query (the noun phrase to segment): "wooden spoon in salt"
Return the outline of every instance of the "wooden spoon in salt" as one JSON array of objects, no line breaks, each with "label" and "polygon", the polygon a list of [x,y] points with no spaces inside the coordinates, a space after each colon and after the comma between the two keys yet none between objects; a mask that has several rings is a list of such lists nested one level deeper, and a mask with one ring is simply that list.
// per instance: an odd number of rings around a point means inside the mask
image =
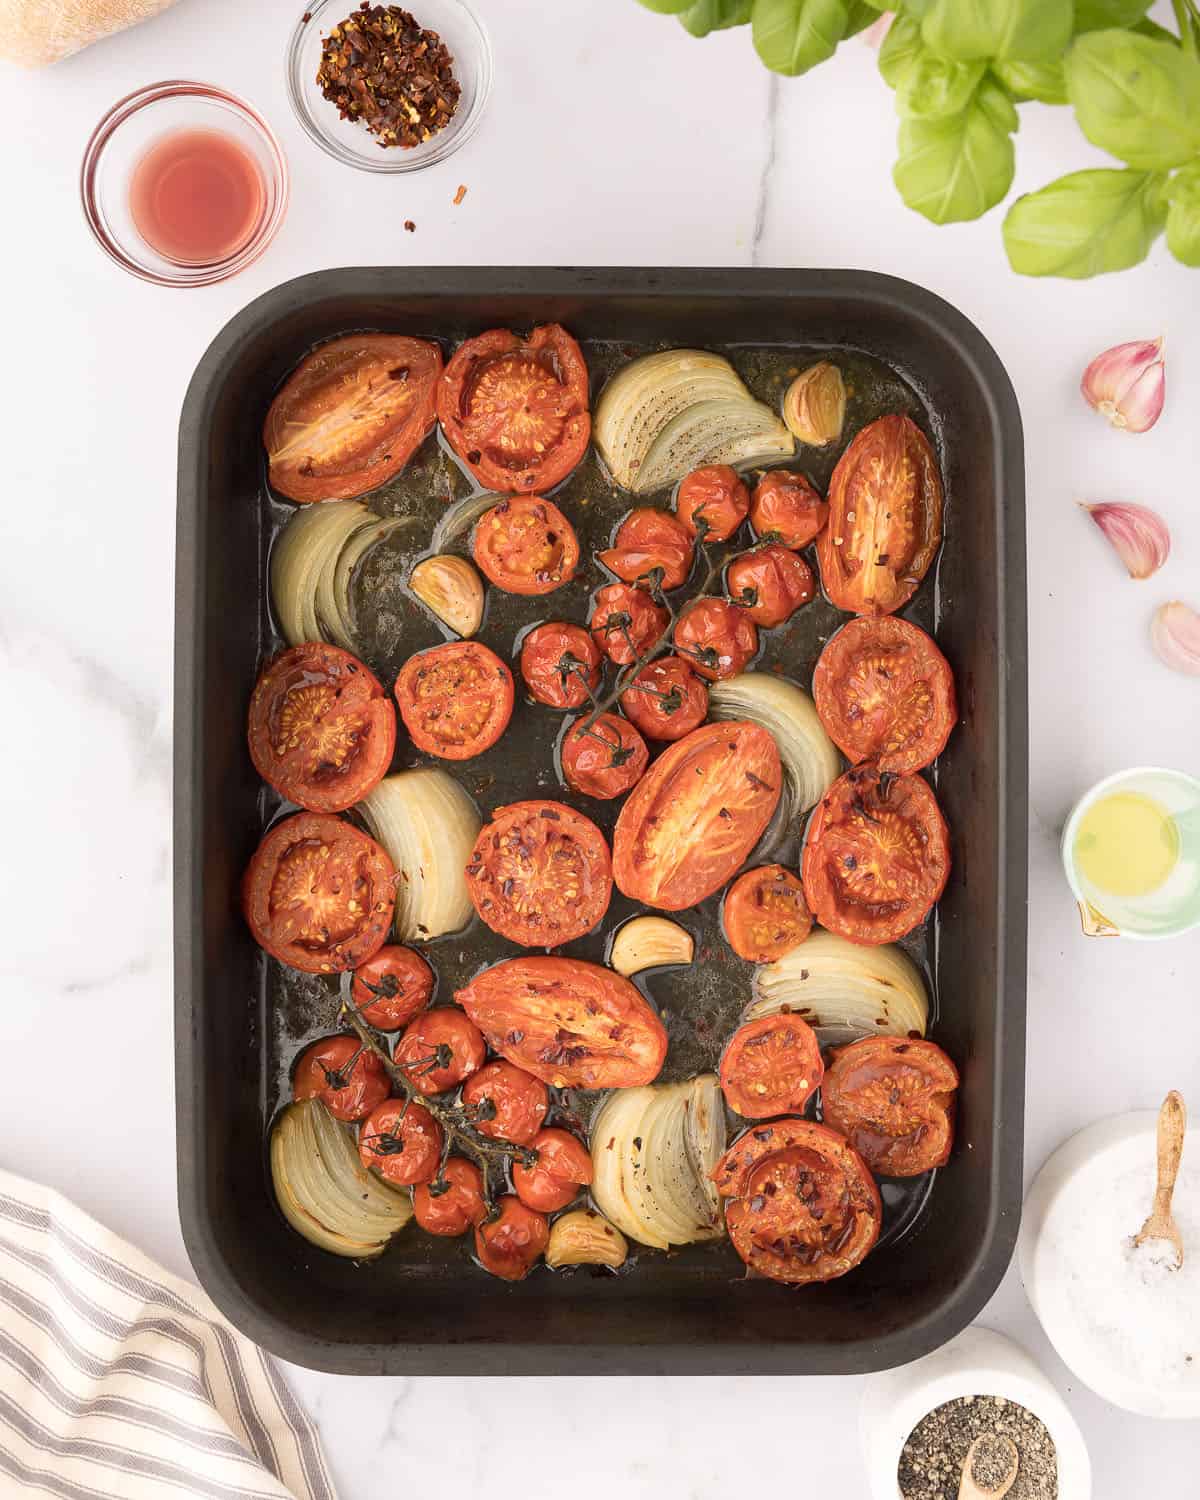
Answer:
[{"label": "wooden spoon in salt", "polygon": [[1170,1245],[1174,1253],[1174,1270],[1182,1267],[1184,1255],[1182,1236],[1171,1212],[1172,1197],[1180,1164],[1186,1127],[1186,1110],[1183,1097],[1173,1089],[1165,1098],[1159,1112],[1157,1128],[1157,1151],[1156,1186],[1152,1210],[1134,1240],[1134,1246],[1140,1246],[1148,1240],[1162,1240]]},{"label": "wooden spoon in salt", "polygon": [[[1019,1467],[1019,1452],[1010,1438],[993,1433],[983,1433],[973,1441],[964,1460],[957,1500],[1000,1500],[1007,1495],[1016,1479]],[[984,1474],[993,1482],[987,1488],[975,1477],[977,1472]]]}]

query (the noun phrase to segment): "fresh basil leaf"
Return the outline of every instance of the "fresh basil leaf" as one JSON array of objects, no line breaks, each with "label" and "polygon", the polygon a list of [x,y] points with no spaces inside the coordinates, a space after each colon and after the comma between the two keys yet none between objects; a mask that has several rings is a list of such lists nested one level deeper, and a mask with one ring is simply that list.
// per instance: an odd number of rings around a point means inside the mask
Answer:
[{"label": "fresh basil leaf", "polygon": [[1179,48],[1125,31],[1111,30],[1088,33],[1076,40],[1068,52],[1065,65],[1068,93],[1082,132],[1090,142],[1135,168],[1159,170],[1177,166],[1200,154],[1200,61]]},{"label": "fresh basil leaf", "polygon": [[881,46],[878,63],[880,72],[887,84],[894,89],[898,88],[907,71],[924,49],[921,39],[919,23],[907,15],[899,14],[894,20]]},{"label": "fresh basil leaf", "polygon": [[1035,100],[1049,104],[1060,105],[1068,102],[1063,61],[1037,62],[998,60],[992,64],[992,72],[1013,96],[1021,100]]},{"label": "fresh basil leaf", "polygon": [[914,17],[919,23],[932,7],[936,0],[903,0],[903,12],[909,16]]},{"label": "fresh basil leaf", "polygon": [[1189,267],[1200,267],[1200,161],[1184,167],[1172,177],[1167,189],[1168,208],[1166,223],[1166,237],[1168,246],[1175,258]]},{"label": "fresh basil leaf", "polygon": [[1006,215],[1002,232],[1011,267],[1020,274],[1078,279],[1128,268],[1142,261],[1165,224],[1166,210],[1162,175],[1128,169],[1094,169],[1074,172],[1016,200]]},{"label": "fresh basil leaf", "polygon": [[986,67],[985,63],[962,63],[950,61],[922,48],[905,72],[897,88],[897,109],[902,118],[918,118],[937,119],[961,113],[971,102]]},{"label": "fresh basil leaf", "polygon": [[977,218],[1003,199],[1011,185],[1015,168],[1011,132],[1017,130],[1018,118],[1012,102],[995,82],[984,78],[969,106],[957,115],[939,119],[909,119],[902,122],[899,139],[900,155],[893,171],[894,180],[906,204],[938,225]]},{"label": "fresh basil leaf", "polygon": [[1143,18],[1150,7],[1151,0],[1075,0],[1075,33],[1112,28],[1131,28]]},{"label": "fresh basil leaf", "polygon": [[680,22],[691,35],[702,38],[712,32],[747,23],[750,19],[752,0],[694,0],[679,16]]},{"label": "fresh basil leaf", "polygon": [[927,46],[944,57],[966,61],[981,59],[1052,60],[1061,55],[1071,39],[1074,21],[1073,0],[936,0],[922,21],[922,36]]},{"label": "fresh basil leaf", "polygon": [[1130,29],[1135,33],[1166,42],[1178,48],[1181,44],[1181,39],[1174,33],[1147,17],[1140,21]]},{"label": "fresh basil leaf", "polygon": [[678,14],[687,10],[694,4],[694,0],[639,0],[640,5],[653,12],[661,14]]},{"label": "fresh basil leaf", "polygon": [[877,5],[868,0],[850,0],[844,39],[849,39],[879,21],[885,5],[883,0]]},{"label": "fresh basil leaf", "polygon": [[832,56],[837,46],[845,37],[849,18],[847,0],[754,0],[752,14],[753,43],[761,61],[771,70],[790,76],[802,74]]}]

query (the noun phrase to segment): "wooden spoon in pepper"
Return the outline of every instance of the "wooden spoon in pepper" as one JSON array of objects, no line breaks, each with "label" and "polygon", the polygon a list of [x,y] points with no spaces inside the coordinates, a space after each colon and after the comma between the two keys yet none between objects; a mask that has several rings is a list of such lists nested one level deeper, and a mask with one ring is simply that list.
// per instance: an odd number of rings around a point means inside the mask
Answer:
[{"label": "wooden spoon in pepper", "polygon": [[964,1460],[957,1500],[1000,1500],[1007,1495],[1016,1479],[1019,1467],[1019,1452],[1010,1438],[993,1433],[982,1433],[971,1445]]}]

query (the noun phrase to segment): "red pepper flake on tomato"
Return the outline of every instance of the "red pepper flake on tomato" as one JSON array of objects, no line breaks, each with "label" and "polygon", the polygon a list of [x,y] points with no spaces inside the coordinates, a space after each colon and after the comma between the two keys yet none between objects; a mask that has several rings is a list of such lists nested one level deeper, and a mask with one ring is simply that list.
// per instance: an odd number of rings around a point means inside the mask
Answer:
[{"label": "red pepper flake on tomato", "polygon": [[574,721],[565,731],[561,751],[562,771],[567,782],[575,791],[600,800],[608,800],[625,794],[637,783],[648,765],[649,751],[641,735],[631,723],[615,714],[606,712],[595,718],[589,725],[586,717]]},{"label": "red pepper flake on tomato", "polygon": [[620,579],[631,584],[646,580],[656,568],[661,574],[660,587],[674,590],[685,583],[692,567],[694,551],[692,534],[677,518],[666,511],[646,507],[636,509],[622,521],[613,539],[613,546],[597,554],[599,561]]},{"label": "red pepper flake on tomato", "polygon": [[797,1015],[782,1013],[763,1017],[739,1027],[730,1040],[720,1063],[720,1083],[729,1107],[746,1118],[761,1119],[785,1113],[800,1114],[821,1083],[824,1071],[818,1039],[810,1026]]},{"label": "red pepper flake on tomato", "polygon": [[504,328],[492,330],[462,344],[450,360],[437,386],[437,415],[451,447],[483,487],[503,493],[543,493],[564,479],[585,456],[592,424],[588,408],[588,370],[578,343],[558,324],[536,327],[527,340]]},{"label": "red pepper flake on tomato", "polygon": [[318,1042],[306,1049],[297,1062],[293,1082],[293,1096],[296,1101],[317,1097],[337,1120],[352,1122],[366,1118],[390,1093],[390,1084],[381,1060],[353,1036],[337,1035]]},{"label": "red pepper flake on tomato", "polygon": [[522,1280],[545,1253],[549,1237],[549,1224],[546,1216],[529,1208],[514,1195],[505,1195],[498,1200],[496,1217],[481,1223],[475,1229],[476,1254],[481,1265],[492,1274],[509,1281]]},{"label": "red pepper flake on tomato", "polygon": [[368,1170],[375,1169],[388,1182],[401,1187],[430,1181],[436,1174],[444,1142],[443,1128],[424,1106],[406,1099],[389,1099],[375,1109],[360,1127],[358,1142],[360,1160]]},{"label": "red pepper flake on tomato", "polygon": [[732,560],[727,571],[727,585],[732,601],[758,625],[770,628],[786,622],[797,609],[811,601],[815,594],[815,581],[807,562],[795,552],[779,544],[769,544],[743,554]]},{"label": "red pepper flake on tomato", "polygon": [[458,641],[435,647],[411,657],[398,675],[394,690],[402,719],[415,746],[442,759],[465,760],[482,753],[497,742],[509,724],[514,702],[514,682],[509,668],[488,647],[476,642]]},{"label": "red pepper flake on tomato", "polygon": [[756,536],[761,539],[770,539],[789,549],[799,549],[811,543],[826,525],[830,509],[804,475],[790,470],[772,470],[763,475],[756,484],[751,501],[750,518]]},{"label": "red pepper flake on tomato", "polygon": [[526,635],[521,646],[520,670],[531,697],[538,702],[554,708],[581,708],[601,682],[603,656],[585,627],[567,622],[553,621],[537,626]]},{"label": "red pepper flake on tomato", "polygon": [[488,1063],[468,1080],[462,1091],[462,1105],[473,1125],[482,1135],[524,1146],[532,1145],[549,1109],[549,1092],[541,1080],[503,1058]]},{"label": "red pepper flake on tomato", "polygon": [[822,1112],[826,1123],[843,1134],[877,1174],[895,1177],[915,1176],[947,1163],[953,1140],[952,1108],[959,1077],[954,1063],[940,1047],[926,1040],[882,1036],[866,1038],[836,1051],[822,1087]]},{"label": "red pepper flake on tomato", "polygon": [[670,618],[667,610],[656,602],[646,590],[626,583],[620,583],[602,587],[596,594],[590,624],[592,635],[598,647],[618,666],[630,665],[658,641],[666,629]]},{"label": "red pepper flake on tomato", "polygon": [[702,724],[708,712],[708,690],[704,682],[681,656],[667,655],[649,663],[640,670],[620,698],[621,709],[646,738],[664,741],[678,740]]},{"label": "red pepper flake on tomato", "polygon": [[560,509],[550,501],[536,496],[514,496],[495,505],[480,518],[475,532],[473,553],[480,570],[501,590],[523,596],[540,596],[552,592],[573,577],[579,562],[580,550],[575,530]]},{"label": "red pepper flake on tomato", "polygon": [[702,541],[724,541],[729,539],[745,519],[749,511],[750,497],[746,485],[733,468],[727,465],[710,465],[694,470],[681,481],[676,498],[676,510],[680,523],[693,535]]},{"label": "red pepper flake on tomato", "polygon": [[759,649],[757,628],[747,612],[727,600],[715,597],[700,597],[686,607],[675,625],[673,641],[676,652],[687,658],[694,671],[709,680],[720,680],[739,674]]}]

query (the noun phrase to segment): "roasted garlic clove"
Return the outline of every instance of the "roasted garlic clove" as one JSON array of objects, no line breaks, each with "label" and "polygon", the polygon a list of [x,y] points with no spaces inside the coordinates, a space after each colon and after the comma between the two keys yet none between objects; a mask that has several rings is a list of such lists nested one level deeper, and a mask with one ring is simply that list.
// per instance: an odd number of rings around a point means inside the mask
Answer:
[{"label": "roasted garlic clove", "polygon": [[823,360],[802,372],[792,383],[785,394],[782,414],[787,427],[798,441],[809,446],[824,447],[840,438],[844,423],[846,404],[846,388],[840,368]]},{"label": "roasted garlic clove", "polygon": [[664,917],[646,915],[631,919],[620,928],[614,938],[609,959],[611,968],[626,977],[650,968],[666,965],[686,965],[693,961],[694,939],[682,926]]},{"label": "roasted garlic clove", "polygon": [[484,602],[484,586],[473,564],[461,557],[447,554],[426,558],[414,568],[410,580],[410,587],[414,595],[439,619],[462,638],[472,636],[481,624]]},{"label": "roasted garlic clove", "polygon": [[546,1264],[552,1268],[580,1264],[604,1265],[614,1268],[620,1267],[626,1260],[628,1247],[625,1237],[600,1214],[592,1210],[574,1210],[559,1217],[552,1224],[545,1256]]}]

